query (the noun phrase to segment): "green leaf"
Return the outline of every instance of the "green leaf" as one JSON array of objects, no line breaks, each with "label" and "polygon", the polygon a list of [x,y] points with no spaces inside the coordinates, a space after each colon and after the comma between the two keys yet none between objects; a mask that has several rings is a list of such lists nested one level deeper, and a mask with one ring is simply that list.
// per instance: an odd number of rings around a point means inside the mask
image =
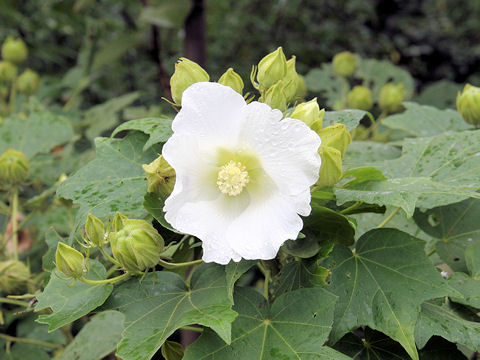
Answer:
[{"label": "green leaf", "polygon": [[326,111],[324,115],[323,122],[323,127],[327,127],[333,125],[337,123],[344,124],[347,128],[348,131],[355,129],[359,124],[362,119],[369,113],[365,111],[361,110],[351,109],[353,110],[347,109],[349,110],[331,111]]},{"label": "green leaf", "polygon": [[311,236],[304,236],[298,238],[295,240],[288,240],[281,246],[281,251],[287,254],[295,257],[304,258],[310,258],[316,255],[320,251],[320,247],[319,243],[315,237]]},{"label": "green leaf", "polygon": [[474,128],[465,122],[461,116],[457,111],[449,109],[445,110],[440,110],[431,106],[421,105],[411,102],[406,102],[402,104],[407,110],[403,112],[389,116],[382,120],[382,124],[390,128],[405,131],[411,136],[418,137],[424,137],[438,135],[448,131],[462,131]]},{"label": "green leaf", "polygon": [[0,154],[7,149],[5,148],[11,147],[24,153],[29,159],[39,153],[44,153],[48,152],[57,145],[65,143],[71,139],[74,135],[73,129],[69,121],[66,117],[49,112],[40,105],[35,104],[31,106],[31,112],[26,119],[18,115],[6,117],[0,125]]},{"label": "green leaf", "polygon": [[[37,321],[49,325],[49,331],[52,331],[72,322],[89,313],[104,303],[112,291],[114,285],[108,284],[90,285],[77,281],[72,286],[71,281],[63,280],[52,274],[49,282],[43,292],[37,296],[38,302],[36,306],[36,311],[46,308],[51,308],[54,313],[46,315],[40,315]],[[94,260],[90,260],[91,264],[87,278],[93,280],[101,280],[106,278],[106,271],[102,264]]]},{"label": "green leaf", "polygon": [[[409,360],[411,359],[401,346],[396,342],[379,332],[366,328],[364,338],[361,338],[351,333],[344,336],[334,347],[337,350],[350,356],[355,360]],[[428,343],[419,353],[420,360],[465,360],[465,356],[459,351],[455,345],[444,340],[438,337],[434,337]]]},{"label": "green leaf", "polygon": [[336,101],[340,100],[342,96],[342,79],[334,74],[332,64],[323,64],[320,68],[316,68],[309,71],[305,77],[306,86],[310,90],[321,95],[321,96],[326,98],[326,104],[330,107],[334,107]]},{"label": "green leaf", "polygon": [[234,297],[233,296],[234,290],[234,286],[237,280],[252,267],[258,262],[254,260],[243,260],[243,259],[239,262],[230,261],[225,268],[226,277],[226,281],[229,299],[233,302]]},{"label": "green leaf", "polygon": [[480,351],[480,323],[471,320],[479,321],[478,317],[473,317],[465,313],[453,306],[444,303],[440,300],[426,302],[422,305],[422,309],[415,330],[415,340],[421,349],[433,335],[438,335],[452,342],[464,345],[476,351]]},{"label": "green leaf", "polygon": [[312,259],[303,259],[295,260],[283,266],[278,274],[273,278],[273,293],[275,297],[277,297],[285,293],[292,292],[290,291],[303,288],[320,287],[326,285],[325,281],[328,275],[328,271],[324,268],[317,265],[317,258]]},{"label": "green leaf", "polygon": [[474,199],[470,199],[454,204],[435,208],[424,212],[420,211],[415,212],[414,219],[417,224],[424,232],[436,238],[440,239],[436,244],[436,250],[441,259],[447,263],[453,270],[467,272],[467,265],[465,259],[465,251],[470,244],[475,243],[480,243],[480,223],[477,216],[480,212],[480,200]]},{"label": "green leaf", "polygon": [[161,351],[162,356],[167,360],[182,360],[184,353],[182,345],[178,343],[171,341],[166,340],[162,346]]},{"label": "green leaf", "polygon": [[58,242],[62,242],[63,240],[61,236],[54,230],[56,229],[51,228],[46,232],[45,237],[45,241],[48,247],[48,251],[43,255],[42,260],[42,266],[43,270],[51,272],[55,269],[55,255],[57,247]]},{"label": "green leaf", "polygon": [[87,138],[92,139],[100,135],[105,131],[114,127],[118,120],[118,112],[132,103],[140,97],[140,92],[132,92],[109,100],[104,103],[96,105],[85,112],[82,121],[82,125],[88,126],[86,133]]},{"label": "green leaf", "polygon": [[280,359],[324,360],[345,359],[349,358],[324,345],[331,328],[336,297],[323,289],[300,289],[283,295],[277,299],[271,307],[267,304],[265,299],[256,290],[249,288],[238,288],[235,292],[235,302],[234,309],[239,315],[232,325],[232,341],[230,345],[226,344],[214,333],[206,329],[200,338],[186,349],[184,360],[200,360],[219,359],[226,360],[249,359],[275,360]]},{"label": "green leaf", "polygon": [[68,345],[57,360],[99,360],[103,358],[114,350],[120,340],[124,325],[124,316],[120,312],[114,311],[105,311],[96,315],[88,322]]},{"label": "green leaf", "polygon": [[413,215],[415,207],[428,209],[464,200],[470,197],[479,198],[480,194],[476,192],[480,187],[479,177],[480,157],[480,131],[467,131],[458,133],[449,132],[429,138],[423,138],[407,139],[404,144],[402,156],[396,159],[370,164],[381,170],[388,180],[366,182],[353,186],[347,186],[334,190],[340,205],[349,201],[360,201],[380,205],[389,205],[402,208],[409,217]]},{"label": "green leaf", "polygon": [[154,144],[166,142],[172,134],[173,132],[171,128],[172,120],[165,118],[154,118],[150,117],[148,118],[138,119],[129,121],[122,124],[115,129],[111,136],[114,136],[121,131],[128,130],[134,130],[141,131],[146,134],[150,136],[149,140],[145,143],[143,150],[145,151]]},{"label": "green leaf", "polygon": [[[342,185],[349,184],[347,185],[352,186],[368,181],[374,181],[387,180],[387,179],[380,170],[374,167],[362,167],[358,168],[352,169],[345,171],[342,175]],[[354,179],[348,179],[352,177]]]},{"label": "green leaf", "polygon": [[135,32],[130,29],[128,31],[118,34],[114,39],[110,39],[104,42],[104,43],[95,53],[92,63],[92,70],[96,71],[105,66],[113,64],[126,54],[130,50],[134,48],[144,41],[144,35],[143,31],[139,31]]},{"label": "green leaf", "polygon": [[401,150],[397,147],[387,144],[370,141],[353,141],[349,146],[343,160],[343,164],[347,169],[367,166],[383,160],[388,160],[398,158],[401,154]]},{"label": "green leaf", "polygon": [[45,350],[34,345],[20,343],[16,343],[11,349],[10,355],[8,354],[6,359],[11,360],[50,360],[51,358]]},{"label": "green leaf", "polygon": [[152,147],[149,151],[143,153],[142,149],[148,136],[141,133],[136,132],[128,135],[123,139],[99,138],[95,139],[97,154],[95,159],[79,170],[75,174],[60,185],[57,191],[58,196],[71,200],[80,206],[71,235],[85,222],[88,212],[100,217],[112,216],[118,211],[135,218],[142,218],[147,214],[142,205],[143,197],[147,190],[147,183],[145,179],[145,174],[141,165],[149,163],[156,157],[156,148]]},{"label": "green leaf", "polygon": [[[468,245],[465,251],[465,256],[467,268],[468,268],[472,277],[478,280],[480,280],[480,242],[476,242],[469,245]],[[476,214],[478,215],[478,211]]]},{"label": "green leaf", "polygon": [[383,86],[389,82],[392,82],[396,84],[403,84],[406,94],[406,99],[408,99],[412,96],[414,89],[414,81],[409,72],[397,66],[393,65],[390,61],[384,60],[368,59],[358,58],[357,64],[357,68],[354,74],[355,79],[356,78],[362,79],[362,84],[371,89],[373,100],[378,102],[379,94]]},{"label": "green leaf", "polygon": [[458,294],[450,288],[426,256],[424,250],[425,242],[395,229],[375,229],[365,234],[358,240],[354,253],[346,247],[337,245],[323,265],[331,270],[330,286],[326,288],[340,297],[336,307],[333,328],[330,339],[333,344],[346,333],[360,326],[366,326],[384,333],[401,344],[412,358],[418,360],[418,356],[414,339],[414,330],[421,303],[432,298]]},{"label": "green leaf", "polygon": [[199,324],[210,327],[218,333],[224,341],[230,342],[231,322],[236,318],[236,313],[231,310],[232,303],[228,296],[224,267],[212,264],[204,264],[195,269],[189,288],[178,274],[166,271],[157,272],[148,274],[141,283],[136,279],[132,279],[116,287],[112,295],[104,307],[110,309],[117,309],[125,315],[125,329],[117,350],[118,356],[125,360],[143,360],[150,359],[157,351],[171,334],[182,326],[193,324]]},{"label": "green leaf", "polygon": [[420,104],[433,106],[440,109],[444,109],[448,108],[455,109],[456,107],[456,97],[458,92],[463,88],[462,84],[455,83],[448,80],[441,80],[427,86],[414,100]]},{"label": "green leaf", "polygon": [[368,360],[372,359],[379,360],[411,360],[410,356],[404,350],[401,345],[380,332],[374,331],[367,327],[363,338],[361,338],[355,334],[349,333],[337,342],[333,347],[337,350],[345,354],[350,356],[355,360]]},{"label": "green leaf", "polygon": [[464,273],[460,272],[456,272],[451,274],[448,280],[449,285],[463,295],[463,297],[451,297],[451,300],[457,303],[462,304],[476,308],[480,310],[480,280],[474,279]]},{"label": "green leaf", "polygon": [[154,6],[145,6],[140,15],[140,21],[143,22],[165,28],[181,28],[183,25],[186,18],[190,11],[191,6],[191,2],[187,0],[178,0],[173,2],[168,0],[159,0],[161,1],[156,1]]},{"label": "green leaf", "polygon": [[354,244],[355,224],[345,216],[328,208],[316,204],[312,201],[312,211],[310,215],[304,219],[304,227],[302,231],[307,238],[312,237],[317,240],[318,243],[333,242],[348,245]]},{"label": "green leaf", "polygon": [[146,210],[165,228],[173,232],[177,232],[165,219],[165,214],[163,210],[165,200],[166,200],[167,196],[161,194],[149,193],[145,193],[143,205]]}]

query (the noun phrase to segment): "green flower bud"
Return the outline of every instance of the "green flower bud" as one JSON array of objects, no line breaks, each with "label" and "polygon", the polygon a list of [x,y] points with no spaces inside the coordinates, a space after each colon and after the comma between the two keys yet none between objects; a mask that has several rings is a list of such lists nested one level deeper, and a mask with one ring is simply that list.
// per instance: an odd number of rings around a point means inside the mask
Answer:
[{"label": "green flower bud", "polygon": [[304,99],[307,93],[307,89],[304,77],[303,76],[298,74],[297,77],[297,90],[296,94],[295,99]]},{"label": "green flower bud", "polygon": [[297,105],[292,113],[289,117],[298,119],[302,121],[308,125],[312,130],[316,131],[321,129],[322,127],[323,118],[325,113],[324,109],[320,110],[317,102],[317,98],[313,98],[315,99]]},{"label": "green flower bud", "polygon": [[15,150],[9,147],[0,157],[0,182],[4,184],[16,184],[21,183],[27,178],[29,171],[29,163],[27,159],[23,153]]},{"label": "green flower bud", "polygon": [[348,106],[351,108],[363,110],[370,110],[373,105],[372,95],[371,90],[363,86],[355,86],[348,94]]},{"label": "green flower bud", "polygon": [[466,122],[473,125],[478,128],[480,125],[480,88],[473,86],[469,84],[466,84],[462,92],[458,92],[457,99],[457,108],[460,113]]},{"label": "green flower bud", "polygon": [[115,259],[119,262],[124,269],[130,272],[141,272],[148,268],[152,268],[159,262],[161,253],[164,247],[164,240],[154,227],[144,220],[127,219],[123,221],[123,226],[119,231],[110,233],[109,238],[113,255]]},{"label": "green flower bud", "polygon": [[168,196],[173,190],[175,184],[176,176],[175,170],[169,165],[162,155],[161,155],[149,164],[142,165],[143,170],[145,171],[147,175],[148,187],[147,191],[151,193],[156,193]]},{"label": "green flower bud", "polygon": [[342,77],[349,77],[354,73],[356,65],[356,55],[350,52],[346,51],[335,55],[332,62],[334,73]]},{"label": "green flower bud", "polygon": [[349,132],[344,124],[335,124],[335,125],[324,128],[316,131],[320,137],[322,141],[322,146],[332,147],[340,151],[342,158],[351,142],[351,136]]},{"label": "green flower bud", "polygon": [[389,113],[393,113],[402,110],[402,102],[405,100],[406,92],[404,89],[403,84],[396,85],[392,83],[388,83],[381,88],[379,95],[379,106],[381,110]]},{"label": "green flower bud", "polygon": [[181,105],[181,101],[183,92],[190,86],[195,83],[200,82],[209,81],[210,78],[208,74],[201,66],[194,62],[188,59],[184,58],[180,58],[178,62],[175,65],[175,71],[170,80],[172,98],[177,105]]},{"label": "green flower bud", "polygon": [[22,262],[15,260],[8,260],[0,262],[0,290],[8,294],[13,294],[21,292],[24,290],[30,277],[30,272],[28,267]]},{"label": "green flower bud", "polygon": [[271,53],[267,55],[259,61],[258,67],[257,80],[260,86],[260,89],[262,92],[268,89],[279,81],[283,79],[287,71],[287,63],[286,58],[281,47],[278,48],[278,49]]},{"label": "green flower bud", "polygon": [[114,217],[112,221],[112,227],[114,232],[116,232],[122,229],[123,227],[123,222],[128,219],[127,217],[119,212],[117,212]]},{"label": "green flower bud", "polygon": [[296,61],[296,57],[292,55],[292,58],[287,61],[286,66],[286,74],[283,81],[285,85],[284,91],[288,101],[294,100],[297,96],[297,90],[301,84],[302,79],[300,75],[296,71],[295,65]]},{"label": "green flower bud", "polygon": [[17,87],[18,91],[27,95],[31,95],[35,93],[37,91],[39,84],[40,79],[38,74],[30,69],[26,69],[18,78],[17,83]]},{"label": "green flower bud", "polygon": [[17,73],[17,68],[13,63],[6,61],[0,61],[0,82],[11,82],[15,77]]},{"label": "green flower bud", "polygon": [[318,151],[321,157],[321,162],[320,175],[316,185],[320,187],[330,187],[336,184],[340,179],[342,175],[342,153],[338,150],[332,147],[321,145]]},{"label": "green flower bud", "polygon": [[219,83],[223,85],[228,86],[235,90],[237,92],[241,94],[243,93],[244,84],[242,78],[231,68],[229,68],[220,78],[218,82]]},{"label": "green flower bud", "polygon": [[91,245],[99,247],[103,245],[105,238],[105,226],[101,220],[93,215],[89,213],[86,221],[85,228],[85,232],[88,240]]},{"label": "green flower bud", "polygon": [[12,63],[17,64],[24,62],[26,59],[28,54],[28,50],[26,45],[22,39],[15,39],[12,37],[7,37],[7,38],[2,45],[1,51],[3,59]]},{"label": "green flower bud", "polygon": [[287,98],[285,94],[284,87],[284,81],[278,81],[275,85],[271,86],[262,97],[258,100],[267,104],[271,106],[272,108],[281,110],[282,112],[286,110],[287,106]]},{"label": "green flower bud", "polygon": [[56,255],[56,265],[59,271],[68,277],[72,278],[77,279],[84,277],[86,273],[85,263],[85,259],[82,253],[75,249],[65,244],[66,243],[59,242],[57,246]]}]

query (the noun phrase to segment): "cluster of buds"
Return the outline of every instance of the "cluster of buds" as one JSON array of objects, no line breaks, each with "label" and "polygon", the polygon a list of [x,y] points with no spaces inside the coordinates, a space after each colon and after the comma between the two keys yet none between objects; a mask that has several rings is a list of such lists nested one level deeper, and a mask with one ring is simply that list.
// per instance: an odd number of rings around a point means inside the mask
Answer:
[{"label": "cluster of buds", "polygon": [[252,84],[261,94],[259,101],[269,104],[271,107],[285,111],[289,104],[304,97],[306,93],[305,83],[303,77],[296,72],[296,57],[292,56],[288,61],[281,47],[262,58],[258,64],[252,71],[251,76]]},{"label": "cluster of buds", "polygon": [[[84,246],[88,248],[98,248],[103,255],[113,263],[117,265],[128,274],[137,274],[154,267],[159,263],[161,255],[164,249],[164,242],[162,237],[153,226],[144,220],[130,219],[118,212],[111,221],[110,226],[106,226],[100,219],[91,214],[88,215],[85,227]],[[88,271],[87,266],[87,258],[79,251],[64,243],[59,243],[56,252],[56,265],[58,270],[69,278],[84,281]],[[103,247],[109,244],[112,256]]]},{"label": "cluster of buds", "polygon": [[478,129],[480,126],[480,88],[473,86],[469,84],[466,84],[462,92],[458,92],[457,98],[456,102],[458,110],[466,122],[473,125]]},{"label": "cluster of buds", "polygon": [[319,187],[331,187],[339,181],[342,175],[342,160],[348,147],[351,142],[351,136],[345,125],[341,124],[337,124],[324,128],[322,128],[325,109],[320,109],[316,98],[311,100],[297,105],[289,116],[291,118],[295,118],[301,120],[320,136],[322,142],[318,151],[322,160],[319,179],[315,185]]},{"label": "cluster of buds", "polygon": [[[6,38],[1,47],[0,74],[0,97],[5,103],[10,91],[11,92],[10,96],[14,98],[13,94],[17,91],[26,95],[31,95],[35,93],[39,85],[39,77],[37,73],[27,68],[18,76],[18,66],[25,62],[28,56],[28,48],[22,39],[16,39],[10,36]],[[6,108],[0,112],[8,113],[10,109]]]}]

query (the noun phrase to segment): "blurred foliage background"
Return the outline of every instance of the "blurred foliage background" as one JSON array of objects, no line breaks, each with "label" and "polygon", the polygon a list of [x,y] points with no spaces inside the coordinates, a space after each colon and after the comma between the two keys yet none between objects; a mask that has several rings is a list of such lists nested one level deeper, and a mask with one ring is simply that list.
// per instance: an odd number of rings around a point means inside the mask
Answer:
[{"label": "blurred foliage background", "polygon": [[139,1],[117,0],[82,0],[72,1],[50,0],[35,1],[21,0],[0,0],[0,42],[8,35],[21,36],[30,48],[29,67],[41,73],[43,82],[41,97],[66,102],[75,92],[82,93],[82,106],[90,106],[132,91],[141,91],[140,104],[167,106],[160,98],[168,95],[168,79],[174,68],[174,62],[181,56],[189,55],[184,52],[188,38],[184,24],[192,12],[193,4],[204,7],[206,41],[202,45],[206,51],[205,67],[215,81],[231,65],[247,80],[252,65],[257,63],[264,55],[281,45],[288,56],[293,54],[297,55],[297,69],[302,74],[329,61],[335,53],[348,50],[367,58],[387,59],[409,71],[417,81],[417,90],[437,80],[443,79],[460,83],[468,81],[478,84],[480,67],[480,0],[221,0],[147,0]]}]

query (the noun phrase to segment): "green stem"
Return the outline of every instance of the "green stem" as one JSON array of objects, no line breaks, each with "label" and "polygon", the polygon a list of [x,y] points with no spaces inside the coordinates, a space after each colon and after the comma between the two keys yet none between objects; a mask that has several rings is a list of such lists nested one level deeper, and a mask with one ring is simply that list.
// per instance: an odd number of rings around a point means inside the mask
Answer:
[{"label": "green stem", "polygon": [[377,228],[381,228],[385,226],[395,215],[400,209],[400,207],[396,207],[389,215],[389,216],[384,219],[377,227]]},{"label": "green stem", "polygon": [[30,307],[29,303],[27,302],[17,300],[1,297],[0,298],[0,303],[4,303],[16,305],[26,307],[26,308]]},{"label": "green stem", "polygon": [[119,267],[121,267],[121,265],[117,260],[112,257],[100,246],[101,247],[98,247],[103,256],[105,256],[108,260],[114,264]]},{"label": "green stem", "polygon": [[264,296],[267,300],[268,302],[269,296],[269,287],[270,277],[271,279],[270,271],[269,269],[265,269],[264,289]]},{"label": "green stem", "polygon": [[26,343],[51,348],[60,348],[64,347],[62,345],[45,342],[31,339],[24,338],[20,338],[0,333],[0,338],[7,340],[7,341],[16,342]]},{"label": "green stem", "polygon": [[192,326],[184,326],[180,328],[180,330],[184,330],[197,332],[201,333],[203,332],[203,328],[196,327]]},{"label": "green stem", "polygon": [[17,186],[14,186],[13,190],[12,199],[12,213],[11,217],[12,225],[12,238],[14,250],[14,260],[18,260],[18,232],[17,227],[18,199],[18,190]]},{"label": "green stem", "polygon": [[384,110],[385,111],[382,111],[378,118],[373,123],[370,127],[370,132],[371,136],[373,136],[375,131],[376,131],[378,126],[380,123],[382,119],[386,117],[388,113]]},{"label": "green stem", "polygon": [[364,203],[362,201],[358,201],[352,205],[351,206],[344,209],[340,211],[340,214],[344,214],[343,215],[351,213],[352,211],[356,209]]},{"label": "green stem", "polygon": [[113,278],[102,280],[92,280],[84,278],[78,279],[82,282],[91,285],[112,284],[116,283],[125,279],[129,278],[131,275],[130,273],[125,273],[123,274]]},{"label": "green stem", "polygon": [[180,263],[173,263],[167,262],[161,259],[159,260],[159,264],[167,268],[174,268],[190,266],[202,263],[204,261],[200,259],[188,262]]},{"label": "green stem", "polygon": [[435,252],[436,254],[436,249],[434,248],[430,250],[426,255],[428,257],[432,256]]}]

